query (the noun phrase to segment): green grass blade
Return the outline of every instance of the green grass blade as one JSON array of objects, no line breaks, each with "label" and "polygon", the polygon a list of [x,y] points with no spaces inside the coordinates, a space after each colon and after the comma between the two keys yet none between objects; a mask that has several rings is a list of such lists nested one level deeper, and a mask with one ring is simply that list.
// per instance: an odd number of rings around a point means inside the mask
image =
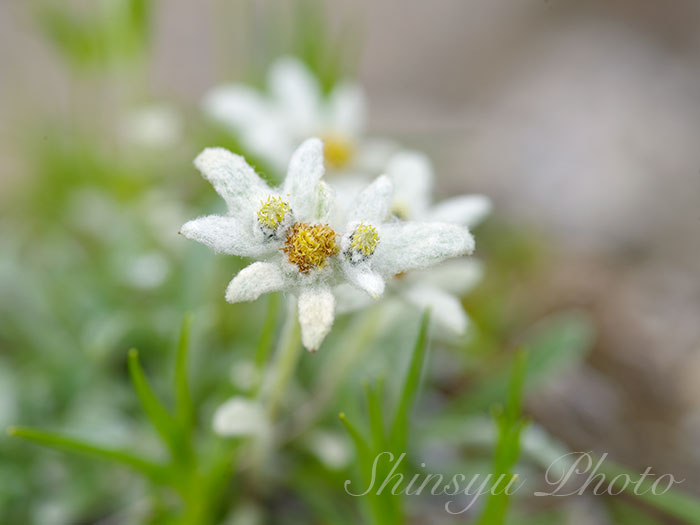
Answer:
[{"label": "green grass blade", "polygon": [[364,386],[365,393],[367,398],[367,402],[370,422],[370,430],[372,438],[372,445],[376,453],[386,450],[386,439],[384,427],[384,419],[381,398],[382,400],[383,381],[379,380],[375,388],[367,382]]},{"label": "green grass blade", "polygon": [[127,6],[131,28],[135,36],[140,39],[145,39],[148,32],[151,13],[152,8],[150,0],[128,0]]},{"label": "green grass blade", "polygon": [[123,465],[139,472],[155,482],[165,482],[169,476],[167,467],[149,461],[126,451],[109,448],[89,443],[79,439],[41,430],[23,427],[13,427],[7,430],[10,436],[17,437],[50,448],[92,456]]},{"label": "green grass blade", "polygon": [[339,417],[341,421],[350,435],[356,448],[357,453],[360,460],[363,461],[371,457],[371,450],[367,442],[354,425],[349,421],[344,413],[340,413]]},{"label": "green grass blade", "polygon": [[[614,463],[606,457],[602,462],[600,458],[592,457],[593,464],[598,466],[597,472],[604,474],[609,483],[621,490],[628,476],[632,481],[641,481],[637,484],[626,482],[625,491],[651,506],[665,513],[669,516],[691,523],[697,523],[700,516],[700,501],[673,488],[662,494],[662,490],[666,488],[667,483],[660,483],[656,490],[656,494],[652,494],[652,486],[659,476],[641,480],[641,475]],[[615,480],[618,475],[623,479]],[[637,493],[633,492],[636,487]]]},{"label": "green grass blade", "polygon": [[160,436],[169,448],[174,458],[181,458],[184,452],[182,439],[180,430],[178,427],[177,422],[154,394],[146,378],[139,361],[138,353],[136,349],[132,349],[129,353],[128,358],[128,366],[133,385],[135,389],[145,413]]},{"label": "green grass blade", "polygon": [[492,484],[490,488],[493,492],[488,494],[488,498],[483,512],[479,520],[479,525],[504,525],[509,502],[509,496],[506,492],[506,488],[513,479],[512,469],[517,461],[520,450],[520,437],[524,424],[521,418],[521,411],[523,391],[527,368],[527,357],[525,351],[519,351],[516,355],[512,370],[505,408],[500,412],[495,414],[499,434],[494,455],[492,471]]},{"label": "green grass blade", "polygon": [[188,373],[187,369],[190,337],[192,318],[192,314],[186,314],[182,323],[180,337],[177,350],[175,372],[175,379],[176,409],[177,419],[182,427],[189,432],[194,421],[194,409],[189,388]]},{"label": "green grass blade", "polygon": [[[344,413],[340,413],[339,417],[350,435],[355,446],[359,462],[360,471],[364,479],[361,487],[368,487],[372,479],[373,467],[375,459],[375,455],[368,443],[357,429],[346,417]],[[369,510],[376,525],[390,525],[396,523],[396,519],[392,515],[391,501],[389,500],[392,496],[385,491],[380,496],[376,493],[373,486],[372,490],[364,495],[368,498]],[[351,486],[351,491],[355,488]],[[362,489],[358,489],[358,494],[361,490]]]},{"label": "green grass blade", "polygon": [[400,453],[404,451],[406,444],[406,437],[408,433],[408,419],[416,397],[424,364],[427,345],[427,333],[429,324],[430,314],[428,310],[422,316],[420,328],[406,376],[404,380],[390,436],[390,441],[394,451]]}]

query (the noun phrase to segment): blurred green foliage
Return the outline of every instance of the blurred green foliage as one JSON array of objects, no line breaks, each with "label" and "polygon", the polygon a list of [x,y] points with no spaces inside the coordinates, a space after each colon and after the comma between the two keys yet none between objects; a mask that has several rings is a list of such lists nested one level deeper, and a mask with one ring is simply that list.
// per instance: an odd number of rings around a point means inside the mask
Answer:
[{"label": "blurred green foliage", "polygon": [[142,59],[148,44],[153,6],[151,0],[97,0],[91,3],[89,10],[75,8],[71,9],[63,2],[52,0],[35,0],[34,5],[37,20],[46,37],[71,65],[78,69],[100,71],[108,64],[118,65]]}]

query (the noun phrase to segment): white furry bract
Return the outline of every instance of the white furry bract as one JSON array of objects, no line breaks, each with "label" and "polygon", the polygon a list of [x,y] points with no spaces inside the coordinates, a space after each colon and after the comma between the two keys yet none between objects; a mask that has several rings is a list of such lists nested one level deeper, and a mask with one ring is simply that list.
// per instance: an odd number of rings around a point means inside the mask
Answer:
[{"label": "white furry bract", "polygon": [[319,287],[302,291],[299,297],[298,306],[299,320],[301,328],[302,338],[302,342],[306,348],[313,352],[317,351],[325,338],[329,333],[334,320],[335,298],[328,287]]}]

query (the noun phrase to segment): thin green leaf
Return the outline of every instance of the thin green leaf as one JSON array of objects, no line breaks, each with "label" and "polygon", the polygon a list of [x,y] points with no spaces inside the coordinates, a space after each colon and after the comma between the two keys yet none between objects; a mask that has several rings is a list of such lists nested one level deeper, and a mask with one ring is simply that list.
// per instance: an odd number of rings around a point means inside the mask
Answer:
[{"label": "thin green leaf", "polygon": [[[355,446],[358,457],[360,470],[364,479],[364,486],[368,486],[372,479],[373,465],[376,458],[367,442],[356,428],[346,417],[344,413],[340,413],[339,417],[350,435]],[[376,525],[388,525],[396,523],[391,514],[392,510],[386,499],[387,492],[383,492],[380,496],[372,490],[368,493],[364,495],[368,496],[369,509]],[[389,493],[388,497],[392,497]]]},{"label": "thin green leaf", "polygon": [[408,418],[416,397],[424,364],[427,345],[427,334],[430,316],[430,312],[426,311],[422,316],[420,328],[413,351],[409,367],[404,380],[390,436],[390,440],[394,451],[403,452],[406,444],[406,437],[408,433]]},{"label": "thin green leaf", "polygon": [[525,423],[521,418],[521,411],[523,391],[527,367],[527,353],[519,350],[516,355],[511,374],[505,409],[494,414],[497,423],[499,434],[493,460],[492,475],[492,482],[484,510],[478,522],[482,525],[504,525],[509,503],[509,496],[506,490],[510,482],[514,480],[512,470],[517,461],[520,451],[520,436]]},{"label": "thin green leaf", "polygon": [[109,448],[89,443],[79,439],[41,430],[23,427],[13,427],[7,430],[10,436],[17,437],[47,447],[76,453],[89,455],[126,466],[142,474],[155,482],[161,483],[168,480],[168,468],[123,450]]},{"label": "thin green leaf", "polygon": [[130,23],[135,36],[145,39],[148,33],[151,10],[151,0],[128,0],[127,4]]},{"label": "thin green leaf", "polygon": [[360,460],[365,460],[371,457],[371,450],[368,444],[361,434],[350,421],[349,421],[344,413],[340,413],[338,416],[353,440]]},{"label": "thin green leaf", "polygon": [[154,394],[144,374],[139,361],[138,353],[136,349],[131,349],[128,356],[128,366],[133,385],[143,408],[147,416],[162,439],[170,449],[173,457],[182,459],[184,451],[181,433],[178,427],[177,422]]},{"label": "thin green leaf", "polygon": [[[613,486],[630,494],[635,496],[646,503],[664,512],[669,516],[692,523],[697,523],[700,512],[700,501],[673,488],[662,494],[661,491],[666,488],[667,483],[659,484],[654,495],[652,487],[658,477],[652,477],[644,480],[640,480],[641,475],[614,463],[606,457],[602,461],[594,456],[593,464],[597,466],[597,471],[605,475]],[[626,482],[628,478],[639,483]],[[620,476],[620,480],[615,479]]]},{"label": "thin green leaf", "polygon": [[386,450],[386,438],[384,428],[383,412],[381,398],[382,400],[383,381],[380,379],[377,384],[376,391],[369,382],[364,385],[364,388],[367,400],[370,424],[370,430],[372,438],[372,445],[376,453]]},{"label": "thin green leaf", "polygon": [[189,431],[194,422],[194,409],[189,388],[188,373],[187,367],[192,316],[191,314],[186,314],[182,322],[176,357],[175,376],[176,410],[177,418],[181,426]]}]

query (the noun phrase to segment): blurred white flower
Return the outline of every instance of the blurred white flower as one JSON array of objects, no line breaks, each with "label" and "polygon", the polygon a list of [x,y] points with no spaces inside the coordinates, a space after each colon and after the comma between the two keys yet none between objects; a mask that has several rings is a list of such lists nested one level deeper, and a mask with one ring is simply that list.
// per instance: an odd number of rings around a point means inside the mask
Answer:
[{"label": "blurred white flower", "polygon": [[172,108],[166,105],[153,105],[131,110],[122,120],[120,124],[120,130],[123,137],[131,143],[145,147],[156,149],[163,149],[174,146],[183,137],[183,121],[179,114]]},{"label": "blurred white flower", "polygon": [[253,301],[265,293],[276,291],[290,291],[298,297],[298,313],[304,347],[315,352],[330,330],[335,316],[335,299],[331,287],[348,282],[376,299],[384,293],[385,279],[411,269],[430,266],[448,258],[470,253],[474,246],[474,239],[466,228],[446,223],[419,223],[390,219],[392,183],[388,177],[382,175],[361,192],[349,208],[342,222],[330,224],[336,215],[332,189],[320,180],[324,173],[323,144],[319,139],[307,139],[292,156],[286,178],[281,188],[270,188],[241,157],[220,148],[205,150],[194,163],[228,204],[228,216],[206,216],[188,222],[180,229],[183,235],[206,245],[218,252],[261,259],[245,268],[229,283],[225,298],[230,302]]},{"label": "blurred white flower", "polygon": [[341,83],[325,98],[318,80],[303,62],[293,57],[283,57],[274,62],[268,71],[267,92],[260,92],[244,84],[223,85],[214,89],[205,96],[203,103],[205,112],[213,119],[225,126],[240,139],[242,146],[280,171],[286,166],[294,150],[308,136],[319,136],[324,140],[326,165],[329,170],[378,174],[395,148],[392,141],[364,138],[366,109],[365,95],[357,84]]},{"label": "blurred white flower", "polygon": [[230,373],[230,378],[233,385],[242,391],[247,392],[253,389],[260,379],[260,373],[254,362],[251,360],[244,359],[236,362],[232,367]]},{"label": "blurred white flower", "polygon": [[122,277],[125,283],[132,287],[140,289],[154,289],[161,285],[166,279],[170,269],[170,265],[168,261],[161,253],[155,252],[147,252],[129,258],[123,266]]},{"label": "blurred white flower", "polygon": [[[395,154],[388,163],[387,176],[392,180],[394,189],[391,212],[397,219],[411,221],[430,221],[452,223],[472,228],[487,216],[491,208],[491,201],[483,195],[465,195],[452,197],[433,206],[432,201],[434,174],[429,159],[422,153],[406,150]],[[398,274],[390,283],[390,287],[402,298],[422,310],[431,309],[433,322],[455,335],[463,335],[468,325],[468,317],[459,299],[470,291],[482,279],[483,267],[479,261],[461,258],[453,260],[427,269]],[[339,301],[338,312],[349,312],[365,307],[368,303],[367,299],[348,287],[341,285],[336,291]],[[337,180],[334,184],[342,206],[347,207],[363,183],[363,178],[347,176]]]},{"label": "blurred white flower", "polygon": [[270,431],[270,424],[266,416],[263,408],[257,401],[241,397],[233,397],[220,406],[215,413],[213,421],[213,428],[216,433],[222,436],[230,437],[251,436],[263,437],[268,435]]},{"label": "blurred white flower", "polygon": [[486,217],[491,211],[491,201],[485,196],[476,194],[462,195],[449,198],[433,205],[434,173],[431,163],[427,156],[420,152],[405,150],[395,154],[389,161],[386,170],[387,175],[391,178],[395,188],[391,211],[402,220],[418,220],[444,222],[459,224],[469,227],[474,227]]},{"label": "blurred white flower", "polygon": [[326,431],[316,430],[309,435],[306,443],[310,451],[318,457],[320,461],[330,469],[337,470],[344,468],[348,465],[352,457],[352,450],[350,444],[344,435]]}]

